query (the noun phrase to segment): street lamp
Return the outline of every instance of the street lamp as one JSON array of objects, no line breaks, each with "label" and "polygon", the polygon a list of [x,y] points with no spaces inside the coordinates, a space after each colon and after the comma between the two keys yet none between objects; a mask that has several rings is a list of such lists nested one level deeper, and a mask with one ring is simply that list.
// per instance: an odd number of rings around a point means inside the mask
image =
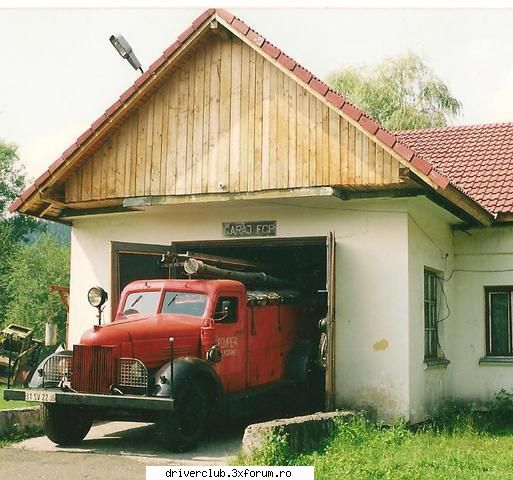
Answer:
[{"label": "street lamp", "polygon": [[109,39],[114,47],[118,52],[122,58],[126,59],[135,70],[139,70],[143,74],[143,70],[139,61],[133,51],[130,45],[124,37],[120,34],[117,35],[111,35]]}]

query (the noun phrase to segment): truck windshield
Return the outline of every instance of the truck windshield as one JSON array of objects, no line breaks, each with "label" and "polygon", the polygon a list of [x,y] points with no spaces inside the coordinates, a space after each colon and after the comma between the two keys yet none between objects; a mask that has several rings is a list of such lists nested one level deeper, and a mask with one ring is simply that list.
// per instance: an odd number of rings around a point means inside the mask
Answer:
[{"label": "truck windshield", "polygon": [[156,314],[158,307],[161,292],[157,291],[146,291],[144,292],[138,292],[130,293],[126,298],[123,310],[123,315],[142,314]]},{"label": "truck windshield", "polygon": [[163,313],[180,314],[201,317],[204,313],[207,301],[207,295],[198,293],[167,291],[165,294],[161,312]]}]

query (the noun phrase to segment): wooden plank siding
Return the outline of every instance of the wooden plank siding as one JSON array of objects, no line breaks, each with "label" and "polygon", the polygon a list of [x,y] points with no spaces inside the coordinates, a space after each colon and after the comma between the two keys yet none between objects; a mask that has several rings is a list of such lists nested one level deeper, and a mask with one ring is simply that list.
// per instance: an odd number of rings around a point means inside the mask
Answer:
[{"label": "wooden plank siding", "polygon": [[100,148],[69,176],[65,188],[65,202],[73,203],[116,198],[231,192],[229,193],[322,186],[374,187],[400,183],[399,162],[375,142],[373,138],[350,122],[235,36],[212,36],[211,40],[198,47],[189,58],[180,64],[166,82],[106,140]]}]

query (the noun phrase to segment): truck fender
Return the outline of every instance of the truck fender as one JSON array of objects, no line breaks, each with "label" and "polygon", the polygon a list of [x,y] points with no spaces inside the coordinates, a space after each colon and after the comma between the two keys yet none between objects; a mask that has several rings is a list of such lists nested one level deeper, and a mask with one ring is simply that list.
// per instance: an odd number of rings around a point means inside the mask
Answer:
[{"label": "truck fender", "polygon": [[187,384],[192,381],[202,381],[208,389],[208,394],[212,402],[219,404],[223,399],[223,387],[218,375],[209,363],[199,358],[193,357],[181,357],[173,361],[172,383],[171,380],[171,361],[160,368],[156,373],[154,377],[154,395],[158,397],[177,397]]},{"label": "truck fender", "polygon": [[317,355],[317,347],[316,343],[308,339],[304,339],[297,342],[289,352],[285,364],[285,378],[293,381],[297,383],[304,383],[308,381],[309,374],[315,363]]},{"label": "truck fender", "polygon": [[[69,350],[58,350],[48,356],[42,360],[35,370],[28,384],[28,388],[41,388],[43,385],[43,376],[39,373],[43,368],[46,362],[52,357],[56,355],[67,355],[72,356],[73,352]],[[56,386],[59,384],[56,382],[52,382],[45,381],[45,387]]]}]

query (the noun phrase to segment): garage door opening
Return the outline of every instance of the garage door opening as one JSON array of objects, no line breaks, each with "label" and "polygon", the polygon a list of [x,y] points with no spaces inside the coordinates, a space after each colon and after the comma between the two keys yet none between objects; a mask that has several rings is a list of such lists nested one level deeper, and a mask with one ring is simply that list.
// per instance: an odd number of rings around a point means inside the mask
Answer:
[{"label": "garage door opening", "polygon": [[[183,254],[188,252],[241,259],[261,264],[266,273],[281,278],[289,280],[291,284],[297,285],[302,291],[322,294],[326,294],[326,237],[314,237],[291,240],[287,239],[226,241],[198,242],[176,242],[171,245],[171,251]],[[188,278],[183,269],[177,268],[175,274],[177,278]]]},{"label": "garage door opening", "polygon": [[[325,349],[326,378],[312,387],[318,390],[319,405],[323,403],[328,411],[334,409],[334,346],[333,342],[334,314],[334,259],[333,238],[329,237],[284,238],[239,240],[175,242],[168,246],[158,245],[113,244],[113,258],[112,301],[114,309],[122,289],[130,282],[137,279],[168,278],[189,278],[182,267],[175,264],[165,267],[161,266],[160,257],[191,253],[241,259],[261,264],[266,274],[285,279],[290,282],[291,288],[299,290],[304,299],[308,325],[308,335],[312,343],[318,347],[323,340]],[[327,335],[322,339],[318,324],[321,318],[327,318]]]}]

